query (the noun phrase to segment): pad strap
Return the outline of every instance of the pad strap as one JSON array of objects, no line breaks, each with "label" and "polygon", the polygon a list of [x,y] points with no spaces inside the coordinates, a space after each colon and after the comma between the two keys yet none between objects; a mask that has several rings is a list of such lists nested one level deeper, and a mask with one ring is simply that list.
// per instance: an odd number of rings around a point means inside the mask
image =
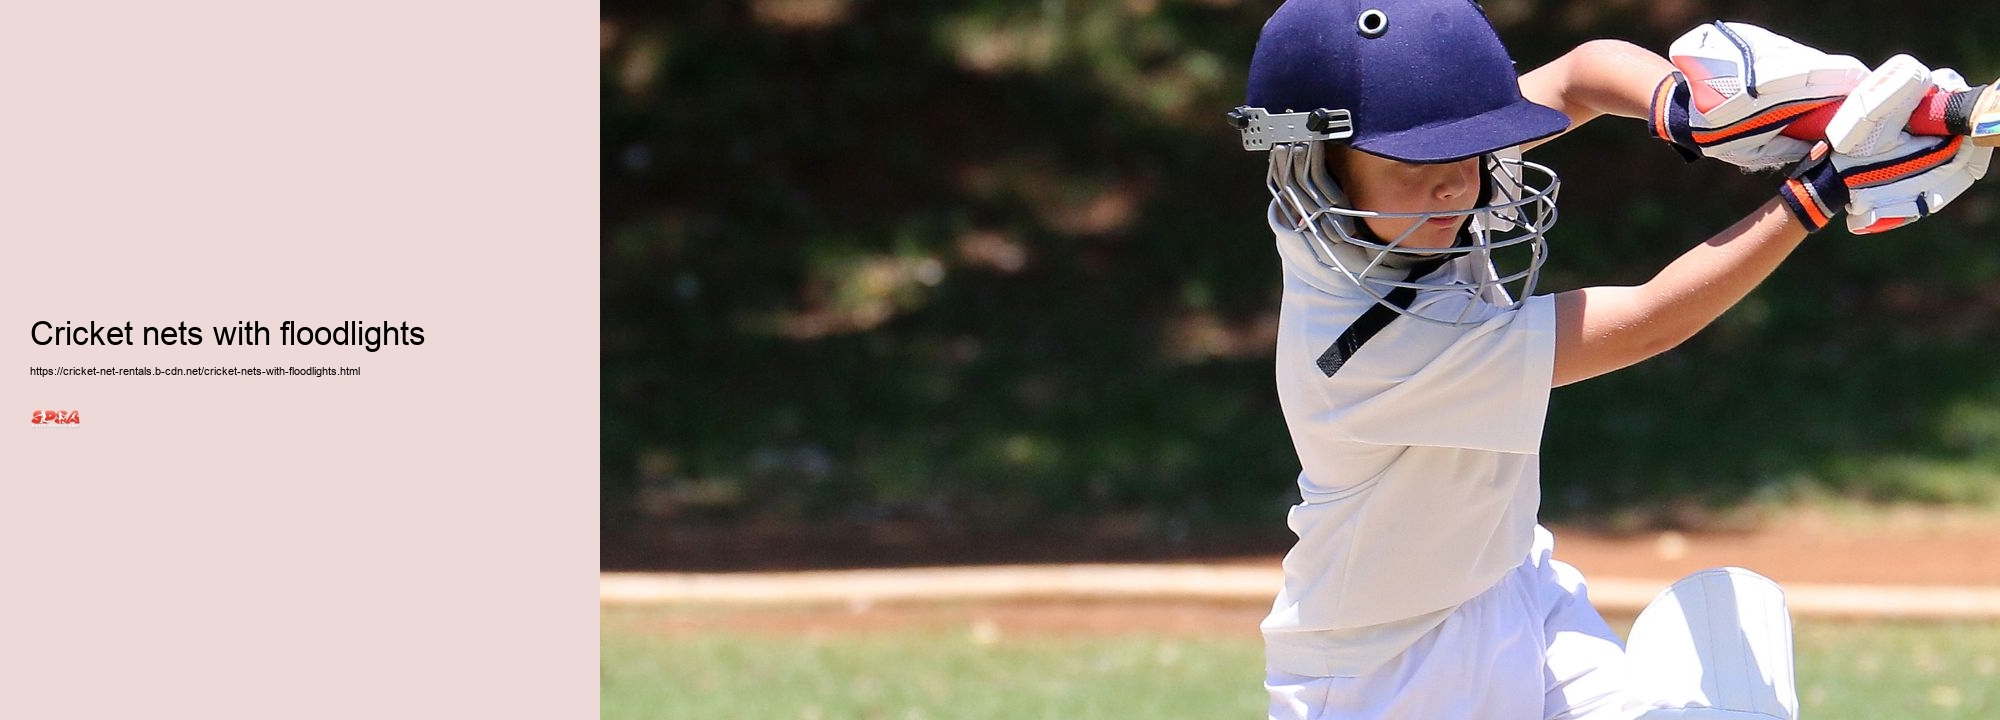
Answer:
[{"label": "pad strap", "polygon": [[1815,145],[1808,155],[1789,175],[1778,192],[1788,207],[1810,233],[1815,233],[1828,225],[1849,204],[1850,192],[1831,161],[1831,148],[1822,142]]},{"label": "pad strap", "polygon": [[1684,75],[1677,71],[1671,73],[1656,86],[1648,119],[1648,129],[1653,136],[1669,142],[1685,161],[1691,163],[1701,158],[1701,147],[1693,136],[1689,118],[1690,90]]}]

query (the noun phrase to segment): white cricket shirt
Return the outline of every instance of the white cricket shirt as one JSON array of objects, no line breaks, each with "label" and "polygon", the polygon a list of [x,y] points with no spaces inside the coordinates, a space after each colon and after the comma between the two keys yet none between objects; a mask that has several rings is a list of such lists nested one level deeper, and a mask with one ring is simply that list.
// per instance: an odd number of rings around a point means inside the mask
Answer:
[{"label": "white cricket shirt", "polygon": [[[1456,292],[1420,292],[1411,308],[1454,317],[1470,303],[1472,323],[1453,328],[1400,317],[1381,329],[1329,377],[1317,361],[1346,329],[1376,302],[1339,273],[1321,264],[1303,237],[1277,219],[1272,218],[1285,276],[1276,363],[1280,401],[1303,469],[1298,480],[1303,501],[1291,509],[1287,523],[1299,539],[1284,561],[1284,585],[1263,625],[1269,668],[1296,675],[1325,677],[1361,675],[1402,652],[1462,603],[1490,588],[1527,559],[1534,540],[1539,499],[1539,449],[1553,373],[1555,334],[1553,297],[1536,295],[1511,312]],[[1488,268],[1464,257],[1437,271],[1469,277]]]}]

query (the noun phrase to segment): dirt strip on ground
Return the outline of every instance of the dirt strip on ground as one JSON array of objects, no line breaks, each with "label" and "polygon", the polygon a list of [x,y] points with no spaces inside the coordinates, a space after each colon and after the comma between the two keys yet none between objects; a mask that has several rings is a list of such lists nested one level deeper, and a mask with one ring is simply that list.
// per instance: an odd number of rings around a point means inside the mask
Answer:
[{"label": "dirt strip on ground", "polygon": [[[1186,563],[1274,568],[1293,538],[1280,527],[1248,534],[1195,533],[1177,542],[1164,543],[1145,532],[1143,523],[1056,523],[1035,530],[985,531],[939,524],[888,522],[824,526],[777,524],[743,526],[664,521],[608,536],[602,550],[601,571],[723,573],[996,565]],[[2000,511],[1905,509],[1846,512],[1789,511],[1777,518],[1697,518],[1682,526],[1699,530],[1614,532],[1590,525],[1551,525],[1557,539],[1556,557],[1579,567],[1588,577],[1675,578],[1705,567],[1738,564],[1785,583],[1978,587],[2000,585]]]},{"label": "dirt strip on ground", "polygon": [[[800,604],[860,606],[922,602],[1050,600],[1191,600],[1253,603],[1270,599],[1282,578],[1276,568],[1222,567],[1199,565],[1054,565],[732,574],[606,573],[600,579],[600,601],[609,604],[675,604],[717,606],[758,606]],[[1785,588],[1794,615],[1855,617],[2000,619],[2000,587],[1846,585],[1794,583]],[[1589,582],[1593,603],[1604,613],[1628,613],[1640,610],[1673,579],[1596,578]]]},{"label": "dirt strip on ground", "polygon": [[[1799,512],[1736,531],[1614,533],[1556,526],[1557,557],[1585,571],[1595,604],[1607,614],[1634,613],[1673,580],[1701,568],[1728,565],[1752,568],[1784,584],[1794,614],[1827,617],[2000,619],[2000,523],[1989,513],[1918,511],[1877,512],[1860,518]],[[1204,558],[1199,561],[1025,563],[767,572],[608,572],[601,574],[600,595],[603,604],[666,604],[752,608],[804,606],[860,608],[936,603],[1142,604],[1153,601],[1230,606],[1232,616],[1269,601],[1280,582],[1280,556],[1272,554]]]},{"label": "dirt strip on ground", "polygon": [[1577,566],[1588,577],[1677,578],[1702,568],[1733,565],[1754,569],[1789,587],[1798,584],[1976,587],[2000,587],[2000,518],[1988,513],[1906,510],[1861,517],[1841,517],[1818,513],[1796,513],[1739,531],[1665,532],[1614,534],[1556,526],[1556,557]]}]

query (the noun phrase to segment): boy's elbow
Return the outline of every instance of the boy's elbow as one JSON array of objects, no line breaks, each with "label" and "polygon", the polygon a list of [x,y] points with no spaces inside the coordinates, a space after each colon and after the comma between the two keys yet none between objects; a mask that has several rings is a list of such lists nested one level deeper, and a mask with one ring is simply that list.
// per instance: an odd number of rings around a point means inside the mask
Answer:
[{"label": "boy's elbow", "polygon": [[1682,329],[1677,328],[1665,333],[1643,338],[1636,351],[1633,362],[1639,362],[1667,352],[1676,348],[1692,337],[1700,328]]},{"label": "boy's elbow", "polygon": [[1703,329],[1713,318],[1698,312],[1692,312],[1690,307],[1674,295],[1660,292],[1649,283],[1633,290],[1631,312],[1635,318],[1629,329],[1629,344],[1638,355],[1637,360],[1642,360],[1664,353],[1681,345]]}]

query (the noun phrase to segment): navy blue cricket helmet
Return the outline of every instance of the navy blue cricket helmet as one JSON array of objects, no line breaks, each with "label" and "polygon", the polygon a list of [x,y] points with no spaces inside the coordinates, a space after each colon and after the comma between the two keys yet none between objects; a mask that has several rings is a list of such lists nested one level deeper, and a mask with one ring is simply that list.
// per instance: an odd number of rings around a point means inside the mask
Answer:
[{"label": "navy blue cricket helmet", "polygon": [[1344,110],[1353,125],[1349,145],[1375,155],[1411,163],[1440,163],[1466,159],[1557,134],[1568,127],[1568,118],[1557,110],[1528,101],[1520,94],[1515,66],[1481,9],[1471,0],[1287,0],[1265,24],[1254,53],[1247,85],[1247,105],[1272,114]]}]

